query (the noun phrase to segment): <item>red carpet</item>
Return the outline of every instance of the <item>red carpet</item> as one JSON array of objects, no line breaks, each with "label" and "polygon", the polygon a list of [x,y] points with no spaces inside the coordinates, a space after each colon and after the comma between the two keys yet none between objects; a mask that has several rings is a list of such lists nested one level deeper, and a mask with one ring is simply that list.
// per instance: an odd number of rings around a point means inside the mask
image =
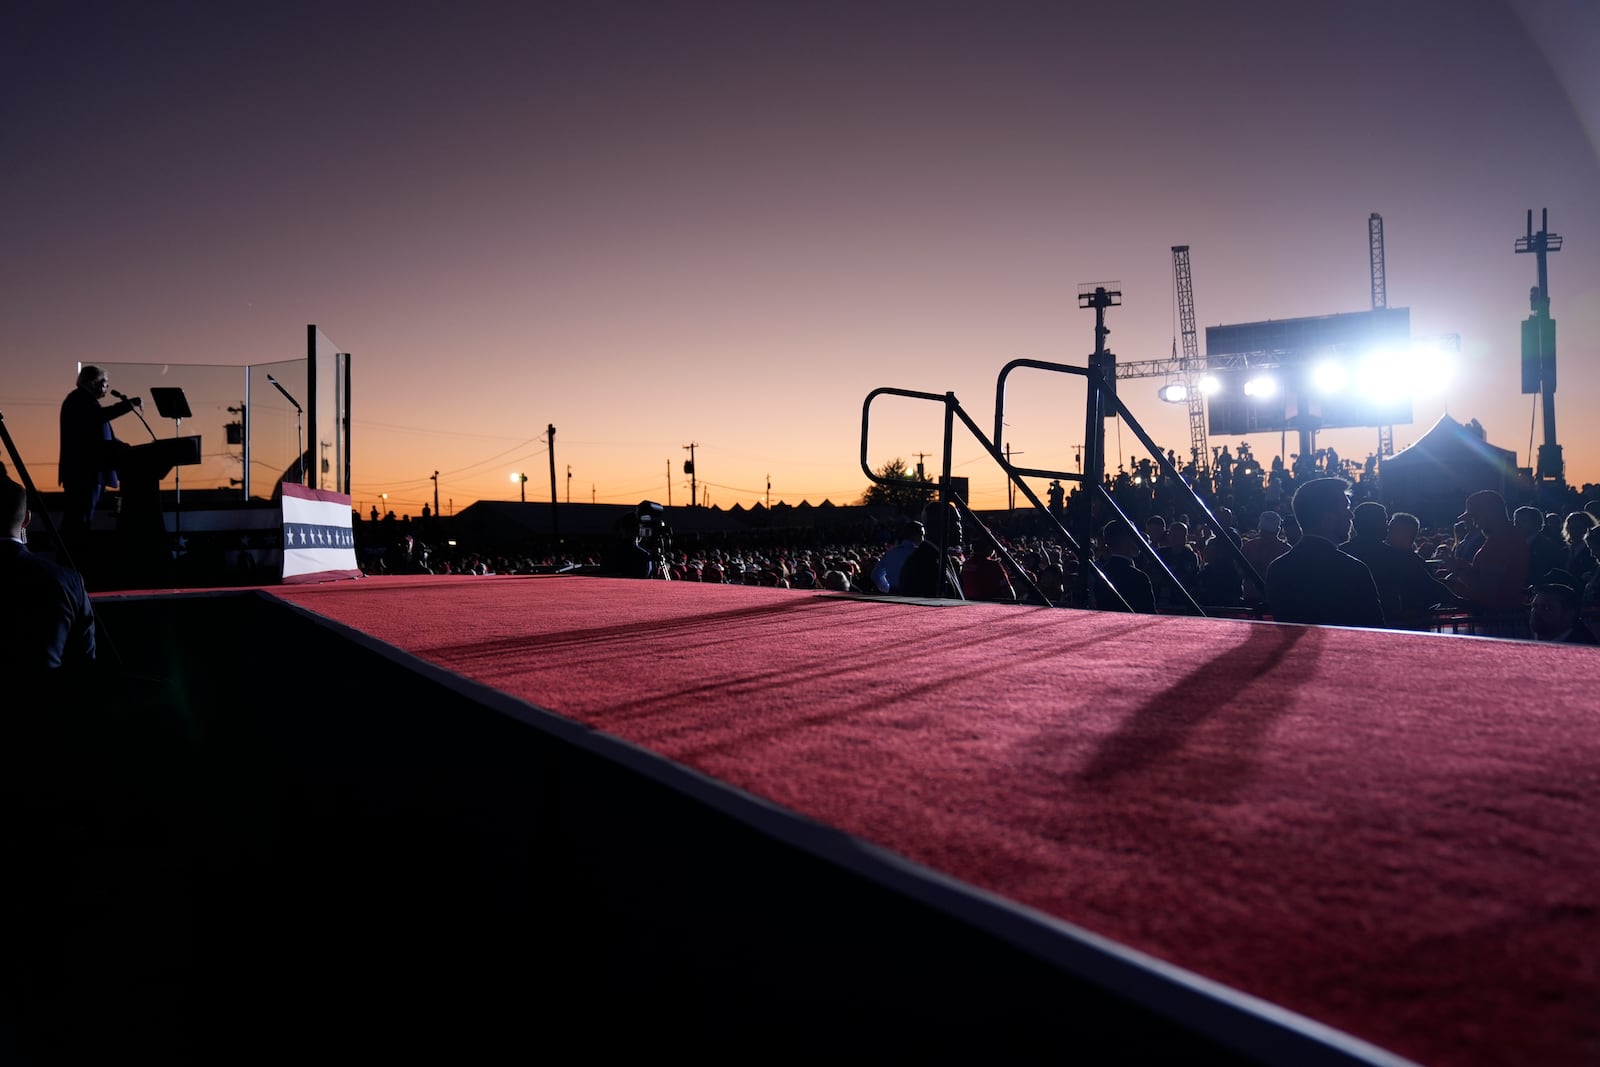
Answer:
[{"label": "red carpet", "polygon": [[935,868],[1428,1064],[1600,1062],[1600,726],[1593,689],[1600,651],[1462,638],[982,605],[931,606],[749,588],[582,578],[383,578],[273,592],[460,674],[634,743]]}]

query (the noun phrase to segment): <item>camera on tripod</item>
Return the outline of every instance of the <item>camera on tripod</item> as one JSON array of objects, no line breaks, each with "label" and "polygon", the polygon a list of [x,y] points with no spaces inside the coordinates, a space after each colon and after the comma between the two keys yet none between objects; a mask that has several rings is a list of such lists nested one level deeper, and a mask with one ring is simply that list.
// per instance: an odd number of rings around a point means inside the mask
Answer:
[{"label": "camera on tripod", "polygon": [[616,576],[638,578],[659,578],[668,575],[668,559],[672,546],[672,535],[661,504],[643,500],[633,512],[625,514],[617,520],[616,527],[619,535],[609,553],[607,571]]},{"label": "camera on tripod", "polygon": [[661,504],[646,500],[639,504],[636,512],[637,528],[635,543],[647,553],[658,566],[665,563],[672,547],[672,532],[665,518],[665,511]]}]

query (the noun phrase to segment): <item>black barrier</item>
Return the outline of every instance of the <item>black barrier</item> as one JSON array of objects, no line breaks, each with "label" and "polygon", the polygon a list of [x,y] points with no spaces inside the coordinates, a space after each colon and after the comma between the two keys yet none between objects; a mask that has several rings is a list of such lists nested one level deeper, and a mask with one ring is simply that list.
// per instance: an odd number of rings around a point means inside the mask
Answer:
[{"label": "black barrier", "polygon": [[[656,1056],[680,1048],[707,1062],[806,1057],[956,1060],[1109,1059],[1147,1063],[1370,1062],[1280,1013],[921,867],[586,727],[475,684],[260,592],[101,600],[101,613],[127,635],[127,657],[168,680],[196,743],[181,879],[165,899],[191,902],[178,963],[145,1001],[172,1006],[145,1030],[106,1029],[100,1009],[124,993],[107,981],[86,982],[67,1019],[69,1051],[164,1052],[163,1061],[246,1060],[447,1056],[452,1062],[503,1058],[506,1048]],[[75,964],[92,970],[117,963],[91,943]],[[98,884],[108,901],[127,890],[114,876]],[[313,674],[284,667],[309,660],[326,666]],[[137,924],[137,907],[116,912]]]}]

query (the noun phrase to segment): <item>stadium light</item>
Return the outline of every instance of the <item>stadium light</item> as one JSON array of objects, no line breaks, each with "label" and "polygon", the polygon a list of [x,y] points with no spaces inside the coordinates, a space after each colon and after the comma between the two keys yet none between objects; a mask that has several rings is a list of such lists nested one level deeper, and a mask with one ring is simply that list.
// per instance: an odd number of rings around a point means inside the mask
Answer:
[{"label": "stadium light", "polygon": [[1414,395],[1436,394],[1445,390],[1450,382],[1454,369],[1454,362],[1448,352],[1435,339],[1415,342],[1410,352],[1409,371],[1411,390]]},{"label": "stadium light", "polygon": [[1368,352],[1356,368],[1356,385],[1364,396],[1375,402],[1388,403],[1399,399],[1441,393],[1448,385],[1454,372],[1454,360],[1438,339],[1419,339],[1406,346],[1378,349]]},{"label": "stadium light", "polygon": [[1275,396],[1278,390],[1278,384],[1274,378],[1264,375],[1247,380],[1244,386],[1244,392],[1246,396],[1258,399],[1265,399]]},{"label": "stadium light", "polygon": [[1324,360],[1314,366],[1312,372],[1312,385],[1319,394],[1329,395],[1341,392],[1346,386],[1348,375],[1344,366],[1335,360]]},{"label": "stadium light", "polygon": [[1392,350],[1383,350],[1371,354],[1361,361],[1356,371],[1356,385],[1362,396],[1371,402],[1386,404],[1408,395],[1409,355],[1408,351]]},{"label": "stadium light", "polygon": [[1197,384],[1200,392],[1203,396],[1208,397],[1216,395],[1222,388],[1221,382],[1215,375],[1207,374],[1201,378]]},{"label": "stadium light", "polygon": [[1158,397],[1162,400],[1169,403],[1185,403],[1188,397],[1187,387],[1181,383],[1170,383],[1158,389]]}]

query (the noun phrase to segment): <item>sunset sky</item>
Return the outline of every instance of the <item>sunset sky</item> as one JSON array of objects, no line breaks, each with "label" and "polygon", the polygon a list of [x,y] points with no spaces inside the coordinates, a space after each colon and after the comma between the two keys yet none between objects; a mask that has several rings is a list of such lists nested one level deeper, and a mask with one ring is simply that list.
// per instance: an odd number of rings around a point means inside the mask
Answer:
[{"label": "sunset sky", "polygon": [[[559,493],[576,501],[688,503],[684,444],[697,443],[698,480],[718,507],[772,500],[854,502],[867,485],[858,465],[862,399],[880,385],[956,394],[982,427],[993,425],[996,373],[1016,357],[1080,363],[1093,346],[1093,314],[1076,306],[1079,283],[1120,280],[1109,345],[1125,362],[1168,356],[1178,333],[1170,246],[1190,245],[1199,327],[1369,308],[1368,215],[1384,216],[1389,306],[1410,308],[1414,335],[1460,334],[1460,364],[1451,387],[1394,432],[1403,447],[1443,413],[1480,422],[1524,463],[1543,432],[1518,377],[1519,328],[1535,278],[1534,258],[1512,252],[1532,207],[1566,243],[1549,261],[1561,367],[1556,416],[1570,483],[1600,482],[1600,10],[1590,0],[1031,3],[325,3],[13,4],[0,35],[5,200],[0,285],[0,409],[41,489],[55,488],[56,412],[79,362],[242,365],[299,359],[309,322],[354,356],[353,502],[417,515],[438,481],[447,508],[518,495],[509,473],[528,470],[530,499],[550,492],[544,427],[555,424]],[[1080,389],[1043,375],[1013,378],[1005,437],[1027,465],[1070,469],[1084,430]],[[871,463],[940,450],[940,410],[890,403],[875,411]],[[1124,382],[1123,397],[1162,445],[1187,451],[1185,411],[1155,399],[1160,379]],[[1004,504],[1004,479],[961,441],[953,459],[980,508]],[[239,469],[220,436],[207,434],[205,476],[221,484]],[[1348,457],[1373,450],[1375,430],[1322,435]],[[1135,438],[1111,428],[1112,451],[1133,456]],[[1251,442],[1263,460],[1280,451],[1277,434]],[[159,382],[113,380],[129,393]]]}]

